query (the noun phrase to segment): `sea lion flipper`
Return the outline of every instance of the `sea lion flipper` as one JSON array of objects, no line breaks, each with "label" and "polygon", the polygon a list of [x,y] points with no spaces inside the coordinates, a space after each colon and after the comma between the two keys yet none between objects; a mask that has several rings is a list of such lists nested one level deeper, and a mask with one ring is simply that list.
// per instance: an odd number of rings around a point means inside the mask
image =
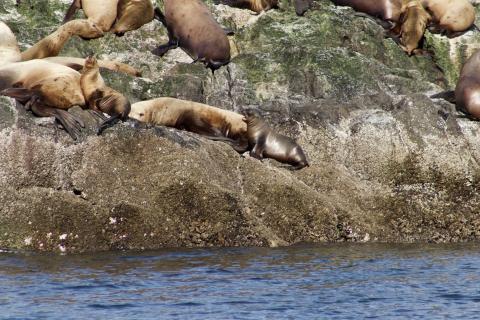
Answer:
[{"label": "sea lion flipper", "polygon": [[0,92],[0,95],[7,96],[15,99],[19,101],[23,104],[27,103],[35,94],[35,92],[29,89],[19,87],[16,88],[9,88],[4,90]]},{"label": "sea lion flipper", "polygon": [[53,116],[59,122],[72,138],[74,140],[78,140],[80,133],[81,128],[85,124],[79,119],[78,119],[66,111],[65,110],[57,109],[50,107],[44,105],[39,102],[38,98],[33,98],[36,100],[32,102],[31,107],[32,112],[37,116],[42,117],[48,117]]},{"label": "sea lion flipper", "polygon": [[443,99],[451,103],[456,103],[455,91],[451,90],[446,90],[430,96],[430,98],[435,99]]},{"label": "sea lion flipper", "polygon": [[81,1],[79,0],[73,0],[73,1],[66,14],[64,18],[63,23],[65,23],[71,20],[74,16],[77,10],[81,8]]},{"label": "sea lion flipper", "polygon": [[158,46],[157,48],[151,51],[154,54],[158,56],[162,56],[171,49],[173,49],[178,47],[178,43],[173,41],[169,41],[168,43]]},{"label": "sea lion flipper", "polygon": [[114,115],[108,119],[102,122],[99,126],[97,130],[97,135],[101,135],[104,130],[112,126],[119,121],[121,116],[120,114],[115,114],[117,115]]},{"label": "sea lion flipper", "polygon": [[166,21],[165,17],[163,13],[160,9],[161,8],[155,7],[154,12],[154,17],[157,21],[158,19],[166,28]]}]

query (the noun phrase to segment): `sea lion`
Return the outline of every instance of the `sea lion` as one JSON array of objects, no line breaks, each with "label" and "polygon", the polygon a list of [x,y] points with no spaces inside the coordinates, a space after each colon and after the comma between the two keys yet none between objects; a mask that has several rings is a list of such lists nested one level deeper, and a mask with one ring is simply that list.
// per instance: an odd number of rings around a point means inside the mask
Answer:
[{"label": "sea lion", "polygon": [[154,8],[151,0],[119,0],[117,10],[117,18],[115,23],[110,31],[114,33],[118,36],[123,36],[125,32],[135,30],[139,28],[148,23],[154,19]]},{"label": "sea lion", "polygon": [[117,12],[118,0],[73,0],[73,1],[64,18],[64,23],[71,20],[74,16],[75,12],[79,9],[83,9],[85,15],[88,19],[95,23],[102,32],[108,32],[111,28],[117,16]]},{"label": "sea lion", "polygon": [[117,91],[105,85],[105,83],[99,72],[99,66],[95,57],[91,57],[86,58],[80,81],[80,85],[88,107],[92,110],[98,112],[102,112],[110,115],[111,117],[103,121],[100,125],[97,133],[100,134],[107,128],[111,126],[120,120],[124,121],[128,119],[131,107],[129,100],[123,95]]},{"label": "sea lion", "polygon": [[467,117],[473,120],[480,120],[480,50],[477,50],[464,64],[461,70],[458,82],[454,91],[448,90],[431,96],[431,98],[441,98],[456,104],[457,110],[465,113]]},{"label": "sea lion", "polygon": [[21,55],[17,40],[15,36],[9,27],[4,23],[0,21],[0,66],[13,62],[21,61]]},{"label": "sea lion", "polygon": [[283,163],[286,163],[292,165],[296,171],[310,165],[309,164],[301,147],[291,138],[275,132],[263,121],[257,116],[253,110],[245,110],[245,114],[247,126],[248,147],[250,151],[250,156],[258,159],[271,158]]},{"label": "sea lion", "polygon": [[408,55],[412,55],[412,53],[416,52],[423,37],[426,28],[431,19],[430,14],[426,11],[418,0],[408,0],[402,7],[402,13],[398,26],[400,30],[399,34],[401,47]]},{"label": "sea lion", "polygon": [[85,100],[80,85],[80,73],[71,68],[42,60],[37,59],[29,61],[10,63],[0,67],[0,94],[14,98],[23,104],[36,115],[41,117],[48,116],[53,116],[58,120],[73,139],[77,139],[82,122],[67,112],[66,110],[75,105],[84,106]]},{"label": "sea lion", "polygon": [[97,38],[103,36],[102,30],[92,21],[84,19],[68,21],[67,23],[59,27],[56,31],[44,38],[22,53],[21,56],[23,61],[48,57],[55,56],[61,51],[65,44],[72,36],[77,35],[86,38]]},{"label": "sea lion", "polygon": [[230,111],[195,102],[166,97],[156,99],[133,103],[129,117],[139,121],[156,125],[166,126],[189,131],[208,136],[224,137],[235,140],[245,139],[245,135],[247,130],[247,126],[243,115]]},{"label": "sea lion", "polygon": [[[100,68],[107,69],[112,71],[125,73],[134,76],[139,77],[143,74],[138,70],[126,64],[120,62],[107,60],[96,60]],[[58,57],[52,57],[44,58],[43,60],[51,62],[56,63],[70,67],[78,71],[82,70],[85,64],[85,58],[68,57],[56,56]]]},{"label": "sea lion", "polygon": [[214,18],[207,6],[200,0],[165,0],[164,5],[165,15],[161,12],[159,8],[155,8],[155,17],[162,22],[168,31],[169,37],[168,43],[160,46],[151,52],[161,56],[171,49],[179,46],[189,54],[194,61],[200,61],[213,71],[224,65],[228,64],[230,60],[230,46],[229,41],[224,31]]},{"label": "sea lion", "polygon": [[348,6],[352,7],[356,11],[365,13],[373,17],[378,18],[384,21],[391,22],[398,22],[401,14],[402,4],[402,0],[332,0],[333,3],[340,6]]},{"label": "sea lion", "polygon": [[425,9],[431,14],[434,26],[431,31],[438,32],[445,32],[450,37],[458,35],[470,29],[475,24],[475,9],[469,1],[465,0],[420,0]]},{"label": "sea lion", "polygon": [[217,4],[222,4],[230,6],[244,9],[248,9],[257,13],[261,13],[263,11],[267,11],[274,8],[278,8],[278,0],[215,0],[214,3]]}]

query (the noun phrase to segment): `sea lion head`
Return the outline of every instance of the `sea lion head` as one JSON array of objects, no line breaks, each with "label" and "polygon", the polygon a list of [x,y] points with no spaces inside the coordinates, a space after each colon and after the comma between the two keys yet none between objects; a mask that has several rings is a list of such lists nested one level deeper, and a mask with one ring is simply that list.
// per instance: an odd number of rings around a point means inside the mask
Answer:
[{"label": "sea lion head", "polygon": [[131,106],[131,108],[130,112],[128,116],[141,122],[147,122],[148,120],[149,111],[147,105],[140,103],[135,103],[135,104]]}]

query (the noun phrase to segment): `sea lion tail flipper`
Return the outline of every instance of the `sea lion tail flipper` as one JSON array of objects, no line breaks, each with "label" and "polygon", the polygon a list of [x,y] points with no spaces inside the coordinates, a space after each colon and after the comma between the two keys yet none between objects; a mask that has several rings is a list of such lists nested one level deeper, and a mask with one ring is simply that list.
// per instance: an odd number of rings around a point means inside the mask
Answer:
[{"label": "sea lion tail flipper", "polygon": [[31,109],[33,113],[37,116],[42,117],[48,117],[53,116],[63,127],[72,138],[74,140],[79,140],[81,127],[84,127],[84,123],[79,119],[75,117],[71,114],[64,110],[45,106],[40,103],[38,98],[33,98],[36,100],[32,104]]},{"label": "sea lion tail flipper", "polygon": [[13,98],[17,100],[21,103],[24,104],[28,102],[35,94],[35,92],[29,89],[23,88],[9,88],[0,92],[0,95],[5,96],[7,96]]},{"label": "sea lion tail flipper", "polygon": [[294,0],[294,5],[297,16],[302,16],[306,13],[305,12],[309,10],[312,5],[313,1],[314,0]]},{"label": "sea lion tail flipper", "polygon": [[97,130],[97,135],[101,135],[102,134],[104,130],[112,126],[118,122],[119,120],[120,122],[121,115],[119,114],[115,114],[108,119],[102,122],[99,126]]},{"label": "sea lion tail flipper", "polygon": [[65,23],[71,20],[74,16],[77,10],[81,8],[81,1],[79,0],[73,0],[73,1],[66,14],[64,18],[63,23]]},{"label": "sea lion tail flipper", "polygon": [[435,99],[443,99],[451,103],[456,103],[455,91],[451,90],[447,90],[430,96],[430,98]]},{"label": "sea lion tail flipper", "polygon": [[89,109],[88,112],[89,113],[96,119],[98,119],[103,122],[107,120],[108,118],[101,112],[95,110]]},{"label": "sea lion tail flipper", "polygon": [[203,136],[206,138],[213,141],[220,141],[224,142],[228,144],[236,151],[240,153],[245,153],[248,149],[248,141],[246,140],[241,140],[243,139],[236,140],[229,138],[221,136]]}]

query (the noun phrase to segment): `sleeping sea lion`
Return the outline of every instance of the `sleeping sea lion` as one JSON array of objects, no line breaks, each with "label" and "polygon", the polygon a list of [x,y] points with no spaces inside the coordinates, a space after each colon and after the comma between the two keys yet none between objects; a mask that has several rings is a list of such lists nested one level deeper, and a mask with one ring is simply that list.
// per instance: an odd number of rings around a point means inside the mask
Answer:
[{"label": "sleeping sea lion", "polygon": [[23,61],[48,57],[55,56],[62,50],[65,44],[72,36],[77,35],[86,38],[97,38],[103,36],[103,32],[94,22],[84,19],[76,20],[70,21],[59,27],[56,31],[44,38],[22,53],[21,56]]},{"label": "sleeping sea lion", "polygon": [[431,19],[431,17],[418,0],[408,0],[402,8],[402,14],[398,25],[400,30],[399,36],[402,49],[409,55],[416,52],[423,37],[426,28]]},{"label": "sleeping sea lion", "polygon": [[222,4],[230,6],[244,9],[248,9],[257,13],[259,13],[263,11],[267,11],[274,8],[278,8],[278,0],[215,0],[214,3],[217,4]]},{"label": "sleeping sea lion", "polygon": [[64,19],[64,23],[71,20],[74,16],[75,12],[79,9],[83,9],[85,16],[91,21],[95,23],[102,32],[108,32],[111,28],[117,16],[117,12],[118,0],[73,0],[72,4],[68,10]]},{"label": "sleeping sea lion", "polygon": [[119,0],[117,10],[117,18],[115,23],[110,31],[114,33],[118,36],[123,36],[125,32],[135,30],[139,28],[148,23],[154,19],[154,8],[152,4],[151,0]]},{"label": "sleeping sea lion", "polygon": [[17,40],[15,36],[9,27],[4,23],[0,21],[0,66],[13,62],[21,61],[21,55]]},{"label": "sleeping sea lion", "polygon": [[120,120],[124,121],[128,119],[131,107],[129,100],[123,95],[117,91],[105,85],[105,83],[99,72],[99,66],[96,59],[93,57],[88,57],[85,62],[80,81],[81,88],[89,109],[98,112],[102,112],[111,116],[110,118],[103,121],[100,125],[97,133],[100,134],[107,128]]},{"label": "sleeping sea lion", "polygon": [[242,115],[234,112],[218,108],[195,102],[166,97],[134,103],[131,108],[130,117],[139,121],[156,125],[166,126],[189,131],[208,136],[226,137],[234,140],[245,139],[245,135],[247,130],[247,126]]},{"label": "sleeping sea lion", "polygon": [[424,7],[431,15],[433,19],[434,27],[432,31],[441,32],[446,32],[448,36],[456,36],[470,29],[475,24],[475,9],[469,1],[465,0],[421,0],[421,2]]},{"label": "sleeping sea lion", "polygon": [[23,62],[10,63],[0,67],[0,94],[14,98],[23,104],[36,115],[41,117],[48,116],[53,116],[58,120],[73,139],[77,139],[82,122],[71,115],[66,110],[75,105],[84,106],[85,100],[80,85],[80,73],[68,67],[53,63],[37,59]]},{"label": "sleeping sea lion", "polygon": [[365,13],[373,17],[378,18],[384,21],[391,22],[398,22],[401,14],[402,4],[402,0],[332,0],[333,3],[340,6],[348,6],[352,7],[356,11]]},{"label": "sleeping sea lion", "polygon": [[256,116],[253,110],[246,110],[245,112],[247,127],[248,148],[249,148],[251,156],[258,159],[271,158],[283,163],[291,164],[297,170],[309,165],[305,155],[302,149],[293,139],[273,131],[266,123]]},{"label": "sleeping sea lion", "polygon": [[230,46],[229,41],[224,31],[214,18],[206,5],[200,0],[165,0],[164,5],[165,15],[161,12],[159,8],[155,8],[155,17],[162,22],[168,31],[169,37],[169,42],[156,48],[152,53],[161,56],[171,49],[179,46],[184,50],[196,61],[200,61],[213,71],[224,65],[228,64],[230,60]]}]

